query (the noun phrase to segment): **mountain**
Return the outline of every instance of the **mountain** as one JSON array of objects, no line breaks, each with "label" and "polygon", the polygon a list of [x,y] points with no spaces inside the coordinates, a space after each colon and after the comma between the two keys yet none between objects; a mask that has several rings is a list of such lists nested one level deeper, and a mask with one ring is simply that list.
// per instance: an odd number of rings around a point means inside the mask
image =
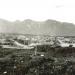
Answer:
[{"label": "mountain", "polygon": [[8,21],[6,20],[0,19],[0,33],[15,33],[30,34],[37,34],[38,35],[39,34],[44,35],[59,36],[65,36],[63,35],[70,36],[75,36],[75,25],[71,23],[64,22],[60,22],[55,20],[50,20],[50,19],[45,21],[39,22],[41,21],[34,21],[29,19],[22,21],[17,20],[13,22]]}]

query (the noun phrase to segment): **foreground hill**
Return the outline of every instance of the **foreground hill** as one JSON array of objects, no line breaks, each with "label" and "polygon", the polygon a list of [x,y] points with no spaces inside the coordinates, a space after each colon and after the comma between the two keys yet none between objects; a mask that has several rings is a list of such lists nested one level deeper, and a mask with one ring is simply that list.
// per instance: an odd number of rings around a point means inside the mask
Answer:
[{"label": "foreground hill", "polygon": [[29,19],[22,21],[18,21],[18,20],[14,22],[10,22],[6,20],[0,19],[0,32],[3,33],[16,33],[31,34],[38,34],[36,35],[40,34],[45,35],[50,35],[57,36],[55,35],[59,36],[57,35],[63,36],[64,35],[71,36],[75,36],[75,25],[71,23],[61,22],[53,20],[48,20],[40,22],[38,21],[34,21]]}]

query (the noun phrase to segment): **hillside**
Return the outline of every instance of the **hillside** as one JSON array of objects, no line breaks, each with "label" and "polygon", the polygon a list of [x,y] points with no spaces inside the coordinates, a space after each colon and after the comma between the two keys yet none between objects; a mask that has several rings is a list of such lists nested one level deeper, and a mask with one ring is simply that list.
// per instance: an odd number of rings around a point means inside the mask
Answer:
[{"label": "hillside", "polygon": [[16,20],[18,21],[12,22],[10,22],[6,20],[0,19],[0,32],[3,33],[16,33],[31,34],[38,34],[36,35],[40,34],[45,35],[50,35],[57,36],[55,35],[59,36],[57,35],[61,36],[65,35],[70,36],[75,36],[75,25],[71,23],[61,22],[53,20],[48,20],[40,22],[38,21],[34,21],[29,19],[22,21]]}]

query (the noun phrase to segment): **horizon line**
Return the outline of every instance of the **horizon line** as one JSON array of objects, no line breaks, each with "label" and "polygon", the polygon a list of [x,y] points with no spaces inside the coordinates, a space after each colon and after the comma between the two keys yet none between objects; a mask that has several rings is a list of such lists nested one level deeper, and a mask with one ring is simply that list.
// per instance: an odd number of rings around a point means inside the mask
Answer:
[{"label": "horizon line", "polygon": [[0,20],[4,20],[10,22],[14,22],[18,21],[22,22],[28,20],[34,21],[37,22],[44,22],[49,20],[56,21],[62,23],[68,23],[75,24],[75,23],[72,22],[62,21],[54,19],[50,19],[40,20],[36,20],[28,18],[26,19],[21,20],[19,19],[12,20],[12,21],[7,19],[1,18],[0,19]]}]

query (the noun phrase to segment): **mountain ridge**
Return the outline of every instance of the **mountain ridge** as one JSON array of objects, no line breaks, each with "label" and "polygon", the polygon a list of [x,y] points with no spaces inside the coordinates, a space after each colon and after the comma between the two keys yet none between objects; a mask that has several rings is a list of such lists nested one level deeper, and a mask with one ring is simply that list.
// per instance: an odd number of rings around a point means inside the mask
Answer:
[{"label": "mountain ridge", "polygon": [[11,22],[6,20],[0,19],[0,33],[12,33],[27,34],[35,34],[33,35],[37,34],[36,35],[42,34],[40,35],[44,35],[59,36],[75,36],[75,25],[71,23],[63,22],[58,21],[49,19],[45,21],[34,21],[30,19],[29,19],[22,21],[17,20],[13,22]]}]

